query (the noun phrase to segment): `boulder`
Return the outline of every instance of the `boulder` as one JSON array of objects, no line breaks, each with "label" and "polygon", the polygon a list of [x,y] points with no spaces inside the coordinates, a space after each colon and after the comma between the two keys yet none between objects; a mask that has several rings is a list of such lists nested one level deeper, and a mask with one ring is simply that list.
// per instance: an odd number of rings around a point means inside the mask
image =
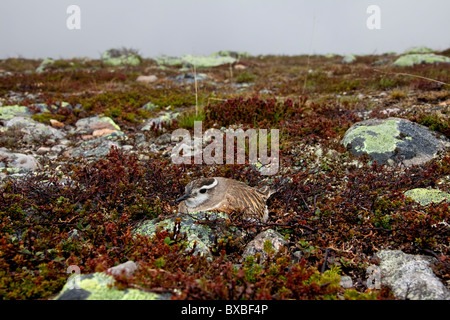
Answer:
[{"label": "boulder", "polygon": [[408,49],[403,53],[408,54],[420,54],[433,53],[434,51],[433,49],[423,46],[419,46],[417,47],[413,47]]},{"label": "boulder", "polygon": [[82,142],[79,146],[73,149],[70,155],[72,157],[81,157],[97,159],[101,158],[109,154],[112,147],[121,148],[120,143],[110,140],[124,135],[124,132],[116,132],[115,133],[87,141]]},{"label": "boulder", "polygon": [[37,169],[39,166],[38,162],[33,156],[20,153],[16,153],[12,152],[5,148],[0,148],[0,162],[2,167],[5,168],[6,166],[6,170],[13,173],[23,171],[28,171]]},{"label": "boulder", "polygon": [[141,110],[148,111],[154,111],[159,108],[158,105],[155,104],[149,101],[150,102],[148,102],[140,108]]},{"label": "boulder", "polygon": [[349,64],[355,61],[356,61],[356,56],[352,54],[348,54],[350,55],[347,55],[343,58],[342,63],[347,64]]},{"label": "boulder", "polygon": [[[175,226],[176,219],[180,218],[179,233],[187,233],[188,248],[193,249],[195,244],[194,254],[207,256],[211,255],[209,248],[212,247],[217,239],[217,236],[222,238],[228,236],[228,232],[237,232],[236,228],[229,229],[225,224],[224,221],[228,219],[228,215],[220,212],[193,212],[188,214],[184,214],[177,217],[167,218],[162,221],[158,218],[141,222],[133,231],[134,233],[152,237],[154,236],[157,230],[164,230],[173,231]],[[200,224],[196,222],[199,220],[207,220],[212,223],[204,224]]]},{"label": "boulder", "polygon": [[132,261],[128,261],[126,262],[121,264],[110,268],[106,271],[112,275],[115,276],[119,276],[123,274],[127,277],[129,277],[134,274],[138,267],[138,266],[139,265]]},{"label": "boulder", "polygon": [[122,290],[117,289],[114,285],[115,281],[114,277],[106,273],[99,273],[87,274],[85,275],[75,274],[70,277],[59,294],[53,299],[58,300],[165,300],[170,299],[170,294],[160,294],[129,288]]},{"label": "boulder", "polygon": [[141,129],[143,131],[149,131],[153,129],[158,130],[162,130],[165,123],[169,123],[173,120],[177,118],[179,114],[178,112],[162,111],[164,112],[160,112],[158,117],[154,118],[147,119]]},{"label": "boulder", "polygon": [[[268,256],[268,251],[279,252],[280,248],[287,245],[287,242],[281,234],[271,229],[266,230],[260,233],[251,241],[247,245],[244,250],[244,251],[242,256],[244,260],[247,256],[253,256],[260,253],[261,261],[265,261]],[[266,244],[270,244],[270,246],[266,248]]]},{"label": "boulder", "polygon": [[235,63],[237,59],[230,56],[222,56],[217,54],[213,54],[209,56],[191,55],[183,55],[181,59],[182,59],[183,65],[188,67],[193,66],[197,68],[205,68],[214,67],[226,64],[230,64]]},{"label": "boulder", "polygon": [[396,297],[400,299],[419,300],[446,300],[450,299],[450,294],[448,290],[440,280],[434,274],[430,266],[436,259],[430,256],[406,254],[399,250],[381,250],[376,255],[380,262],[379,267],[381,274],[381,284],[385,285],[390,287]]},{"label": "boulder", "polygon": [[410,198],[424,206],[425,206],[431,203],[439,203],[443,201],[450,202],[450,193],[435,189],[416,188],[404,192],[405,196]]},{"label": "boulder", "polygon": [[81,130],[97,130],[104,129],[121,130],[119,126],[109,117],[103,116],[97,116],[99,115],[91,117],[80,119],[76,122],[76,126],[78,131]]},{"label": "boulder", "polygon": [[218,53],[214,53],[208,56],[198,55],[184,55],[180,57],[164,57],[156,58],[155,60],[158,64],[162,65],[171,66],[182,66],[190,69],[193,65],[197,68],[206,68],[219,66],[221,65],[233,63],[238,59],[232,56]]},{"label": "boulder", "polygon": [[136,66],[141,63],[141,59],[138,54],[133,50],[127,49],[121,48],[123,49],[109,49],[103,53],[101,58],[103,62],[108,65],[115,66],[127,65],[132,66]]},{"label": "boulder", "polygon": [[146,76],[144,75],[139,75],[136,80],[137,82],[148,83],[152,83],[158,80],[157,76],[153,75]]},{"label": "boulder", "polygon": [[197,73],[194,75],[195,74],[191,72],[189,73],[184,73],[177,76],[173,78],[176,81],[180,83],[191,84],[195,83],[195,81],[199,82],[208,79],[208,75],[204,73]]},{"label": "boulder", "polygon": [[37,68],[35,71],[37,72],[35,73],[40,73],[44,72],[47,67],[54,64],[55,63],[54,59],[50,58],[45,58]]},{"label": "boulder", "polygon": [[236,59],[247,58],[251,56],[250,53],[246,52],[241,52],[225,50],[223,50],[212,54],[213,56],[217,56],[231,57]]},{"label": "boulder", "polygon": [[347,130],[342,141],[343,145],[347,147],[351,153],[358,156],[364,154],[368,155],[379,164],[392,164],[401,161],[407,166],[425,163],[435,157],[440,151],[444,150],[450,146],[450,141],[445,137],[434,132],[423,126],[405,119],[397,118],[390,118],[386,119],[370,119],[355,124]]},{"label": "boulder", "polygon": [[177,57],[173,57],[164,56],[153,59],[160,65],[163,66],[182,66],[183,62],[181,58]]},{"label": "boulder", "polygon": [[424,54],[409,54],[399,57],[394,63],[395,66],[406,67],[413,66],[413,65],[425,63],[425,64],[442,63],[450,63],[450,57],[449,57],[438,55],[431,53],[428,53]]},{"label": "boulder", "polygon": [[16,117],[20,116],[22,117],[26,116],[30,116],[31,114],[26,106],[13,105],[11,106],[4,106],[0,107],[0,120],[9,120]]},{"label": "boulder", "polygon": [[9,130],[13,129],[18,130],[23,134],[23,140],[28,143],[32,143],[41,142],[50,139],[57,140],[62,139],[66,136],[65,132],[48,125],[35,121],[30,118],[26,117],[15,117],[5,122],[5,129]]}]

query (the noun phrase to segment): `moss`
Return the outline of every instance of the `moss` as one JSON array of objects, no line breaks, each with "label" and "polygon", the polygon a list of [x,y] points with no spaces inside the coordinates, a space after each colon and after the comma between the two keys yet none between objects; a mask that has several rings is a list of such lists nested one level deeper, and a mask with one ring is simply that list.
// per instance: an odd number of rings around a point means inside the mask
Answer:
[{"label": "moss", "polygon": [[236,82],[239,83],[245,83],[254,82],[256,78],[256,76],[248,72],[242,72],[244,73],[240,73],[236,78]]},{"label": "moss", "polygon": [[198,114],[194,113],[196,112],[192,110],[178,117],[177,122],[179,127],[189,129],[193,129],[194,127],[194,122],[197,121],[202,121],[205,119],[205,115],[203,111],[204,110],[199,110]]},{"label": "moss", "polygon": [[46,124],[49,124],[51,119],[57,120],[63,122],[67,119],[66,118],[64,115],[55,114],[48,112],[43,112],[45,113],[38,114],[34,114],[32,117],[33,120],[36,121]]}]

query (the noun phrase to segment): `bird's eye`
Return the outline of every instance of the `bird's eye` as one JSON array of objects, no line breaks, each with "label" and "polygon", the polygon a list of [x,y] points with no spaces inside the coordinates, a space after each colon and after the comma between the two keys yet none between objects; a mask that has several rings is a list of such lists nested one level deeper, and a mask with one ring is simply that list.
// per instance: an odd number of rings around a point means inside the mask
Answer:
[{"label": "bird's eye", "polygon": [[206,189],[200,189],[200,191],[199,192],[203,194],[206,193]]}]

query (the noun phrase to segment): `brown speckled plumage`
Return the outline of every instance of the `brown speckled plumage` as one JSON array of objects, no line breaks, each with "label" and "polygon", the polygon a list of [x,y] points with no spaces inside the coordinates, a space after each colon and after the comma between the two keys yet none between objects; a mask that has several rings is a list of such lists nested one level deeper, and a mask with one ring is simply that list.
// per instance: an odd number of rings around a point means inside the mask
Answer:
[{"label": "brown speckled plumage", "polygon": [[268,210],[266,204],[267,200],[273,192],[267,187],[260,189],[256,189],[236,180],[218,177],[204,178],[193,181],[186,185],[185,194],[176,201],[181,201],[178,211],[184,213],[198,211],[210,211],[215,210],[228,213],[237,209],[242,209],[246,214],[243,218],[257,218],[267,222],[268,216]]}]

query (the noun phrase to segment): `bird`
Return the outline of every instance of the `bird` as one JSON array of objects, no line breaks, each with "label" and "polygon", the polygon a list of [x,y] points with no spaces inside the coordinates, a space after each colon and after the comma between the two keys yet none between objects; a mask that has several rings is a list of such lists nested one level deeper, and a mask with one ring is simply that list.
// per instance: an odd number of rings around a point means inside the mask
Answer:
[{"label": "bird", "polygon": [[268,187],[264,187],[259,189],[253,188],[242,182],[232,179],[220,177],[212,177],[208,178],[202,178],[192,181],[185,186],[185,193],[175,201],[180,203],[178,209],[179,213],[185,213],[203,211],[217,211],[224,212],[228,214],[234,210],[242,209],[244,214],[243,218],[248,219],[259,219],[265,222],[268,220],[268,210],[266,202],[271,195],[276,192]]}]

